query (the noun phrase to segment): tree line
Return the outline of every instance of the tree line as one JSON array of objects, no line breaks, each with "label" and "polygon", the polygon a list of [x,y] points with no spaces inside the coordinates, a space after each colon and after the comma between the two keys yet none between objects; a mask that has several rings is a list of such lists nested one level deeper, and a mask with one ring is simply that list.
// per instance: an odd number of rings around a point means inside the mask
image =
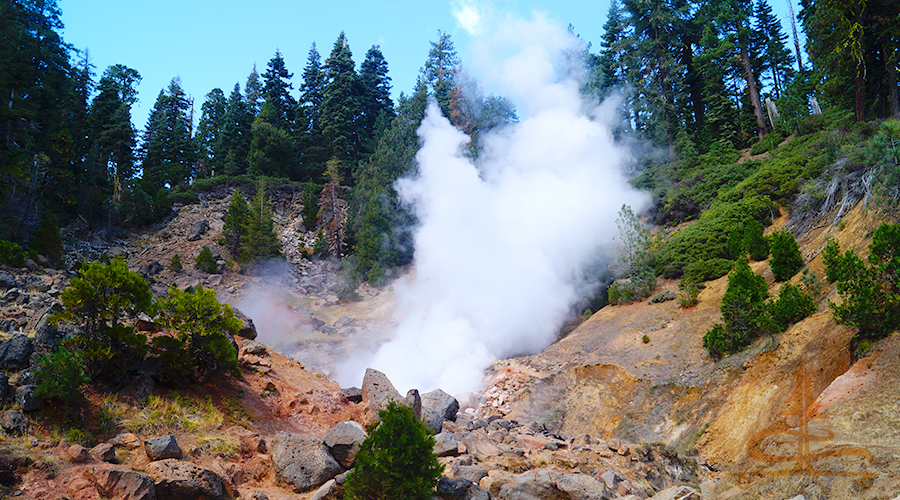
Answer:
[{"label": "tree line", "polygon": [[[444,115],[472,138],[466,153],[477,160],[484,132],[517,121],[515,106],[501,96],[485,95],[463,69],[449,34],[438,31],[413,88],[393,102],[387,61],[377,45],[370,48],[357,68],[346,33],[340,33],[325,61],[314,43],[297,79],[278,50],[261,73],[254,66],[243,86],[237,81],[228,93],[217,87],[205,95],[195,127],[195,104],[176,77],[159,94],[143,131],[132,125],[131,112],[141,78],[139,70],[118,64],[105,68],[98,80],[88,54],[69,45],[61,38],[60,10],[54,0],[3,0],[0,4],[0,97],[0,238],[46,254],[48,244],[58,244],[58,226],[79,218],[91,227],[148,223],[168,213],[173,193],[203,178],[244,175],[286,179],[316,186],[316,196],[304,192],[304,199],[316,204],[317,221],[330,254],[351,257],[358,278],[379,281],[389,269],[412,260],[411,212],[399,202],[393,181],[416,170],[417,132],[429,98],[435,99]],[[847,112],[858,121],[898,115],[897,48],[900,38],[900,5],[886,0],[802,0],[799,22],[807,37],[806,62],[794,36],[794,46],[766,0],[747,3],[730,0],[613,0],[596,54],[587,47],[581,56],[586,67],[583,94],[599,100],[617,96],[622,106],[616,133],[622,140],[632,136],[664,152],[662,160],[691,165],[699,156],[749,146],[773,130],[787,135],[810,119],[813,96],[823,109]]]}]

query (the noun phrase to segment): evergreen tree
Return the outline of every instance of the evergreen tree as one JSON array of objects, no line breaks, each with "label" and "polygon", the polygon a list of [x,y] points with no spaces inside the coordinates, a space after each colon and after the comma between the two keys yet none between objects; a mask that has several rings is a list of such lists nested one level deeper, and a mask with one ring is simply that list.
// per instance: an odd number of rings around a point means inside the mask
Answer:
[{"label": "evergreen tree", "polygon": [[346,203],[341,194],[347,189],[342,184],[343,180],[340,174],[340,164],[335,158],[328,162],[325,174],[325,185],[320,195],[319,204],[318,223],[320,228],[324,228],[324,235],[330,253],[334,256],[340,258],[346,234],[347,217],[346,210]]},{"label": "evergreen tree", "polygon": [[757,53],[761,62],[759,70],[760,75],[768,73],[772,86],[774,98],[780,97],[786,84],[793,75],[793,56],[787,46],[788,35],[784,33],[780,21],[773,13],[771,7],[766,0],[758,0],[754,8],[755,32],[760,38],[759,42],[760,47]]},{"label": "evergreen tree", "polygon": [[246,240],[242,246],[241,259],[245,261],[276,257],[280,255],[280,243],[274,231],[273,212],[270,199],[266,195],[266,186],[262,180],[257,185],[257,191],[250,204],[250,212],[246,234]]},{"label": "evergreen tree", "polygon": [[280,51],[276,50],[274,57],[269,61],[267,69],[263,76],[265,101],[270,103],[273,107],[274,115],[268,119],[271,124],[288,132],[293,125],[296,102],[290,94],[292,87],[290,80],[294,74],[288,72]]},{"label": "evergreen tree", "polygon": [[223,163],[223,173],[230,175],[238,175],[245,174],[248,169],[248,159],[252,138],[252,128],[253,117],[244,98],[241,94],[239,84],[236,83],[234,88],[226,103],[221,130],[222,137],[221,148],[225,155]]},{"label": "evergreen tree", "polygon": [[295,173],[297,165],[293,142],[288,131],[279,127],[275,124],[280,121],[277,110],[271,100],[267,98],[251,128],[252,138],[250,150],[248,157],[248,173],[255,176],[290,177]]},{"label": "evergreen tree", "polygon": [[134,149],[136,145],[136,132],[131,122],[130,108],[137,100],[137,93],[135,87],[142,78],[137,71],[122,65],[114,65],[106,69],[98,85],[99,94],[93,101],[90,114],[91,134],[94,144],[91,161],[95,164],[98,171],[102,171],[111,182],[104,182],[112,185],[112,196],[114,204],[121,204],[126,183],[134,175]]},{"label": "evergreen tree", "polygon": [[428,88],[437,101],[445,117],[449,118],[451,113],[450,103],[452,90],[455,86],[455,74],[460,62],[449,34],[438,29],[438,42],[430,42],[431,46],[426,62],[421,71]]},{"label": "evergreen tree", "polygon": [[223,173],[227,154],[224,142],[224,135],[225,115],[228,101],[221,89],[215,88],[206,95],[206,99],[201,109],[201,117],[198,125],[196,137],[200,156],[198,163],[198,177],[208,177]]},{"label": "evergreen tree", "polygon": [[321,62],[320,55],[314,42],[308,56],[307,63],[303,73],[303,82],[300,89],[301,95],[298,105],[295,142],[298,146],[300,156],[301,170],[299,179],[307,181],[319,182],[327,160],[328,149],[324,144],[322,136],[322,104],[324,99],[327,76]]},{"label": "evergreen tree", "polygon": [[251,115],[251,122],[259,113],[263,102],[266,96],[255,62],[252,70],[245,85],[245,91],[247,108]]},{"label": "evergreen tree", "polygon": [[240,259],[242,249],[246,243],[247,235],[247,230],[250,219],[250,208],[240,190],[236,190],[233,195],[229,205],[223,228],[223,243],[234,258]]},{"label": "evergreen tree", "polygon": [[363,152],[368,155],[374,150],[375,142],[394,115],[393,102],[390,96],[391,88],[391,80],[388,74],[388,65],[378,45],[370,47],[360,68],[360,81],[363,92],[361,115],[361,127],[364,138]]},{"label": "evergreen tree", "polygon": [[192,177],[196,153],[191,135],[190,111],[192,104],[181,87],[180,78],[176,77],[171,82],[168,88],[161,91],[151,112],[146,129],[143,134],[141,150],[142,183],[146,192],[154,195],[165,186],[173,186],[185,183]]},{"label": "evergreen tree", "polygon": [[323,126],[322,133],[323,141],[327,148],[329,161],[336,160],[340,166],[340,178],[350,179],[350,170],[361,158],[363,153],[361,120],[362,104],[364,93],[357,74],[348,42],[343,31],[336,41],[330,56],[325,62],[327,81],[324,91],[321,115]]}]

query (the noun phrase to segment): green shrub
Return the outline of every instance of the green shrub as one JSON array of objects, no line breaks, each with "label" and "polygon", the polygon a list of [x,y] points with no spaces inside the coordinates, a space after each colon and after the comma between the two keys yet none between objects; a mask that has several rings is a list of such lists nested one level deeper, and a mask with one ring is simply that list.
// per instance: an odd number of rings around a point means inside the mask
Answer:
[{"label": "green shrub", "polygon": [[169,266],[170,269],[175,270],[180,270],[184,267],[182,267],[182,263],[180,255],[176,253],[172,257]]},{"label": "green shrub", "polygon": [[660,303],[676,299],[678,295],[674,292],[669,290],[665,290],[653,296],[649,301],[650,304]]},{"label": "green shrub", "polygon": [[816,311],[816,306],[813,297],[796,286],[788,283],[782,285],[776,301],[770,303],[769,308],[770,313],[773,320],[778,327],[780,331],[784,331],[791,325],[807,317]]},{"label": "green shrub", "polygon": [[218,266],[208,246],[204,246],[195,260],[196,268],[207,273],[214,273],[218,270]]},{"label": "green shrub", "polygon": [[228,335],[234,335],[239,331],[241,324],[235,317],[231,307],[216,300],[214,290],[208,290],[198,287],[194,292],[182,291],[172,285],[168,291],[168,297],[158,303],[159,318],[169,331],[169,335],[155,336],[152,342],[154,349],[169,371],[169,381],[176,381],[186,379],[204,381],[216,373],[233,373],[238,369],[237,352]]},{"label": "green shrub", "polygon": [[699,303],[700,284],[695,281],[685,280],[683,277],[679,283],[679,292],[678,299],[680,307],[693,307]]},{"label": "green shrub", "polygon": [[704,335],[702,342],[703,346],[709,353],[712,358],[719,359],[736,351],[732,345],[732,337],[726,332],[725,327],[721,324],[716,324],[708,331]]},{"label": "green shrub", "polygon": [[785,139],[779,132],[772,132],[759,140],[751,147],[750,152],[751,155],[758,155],[775,149]]},{"label": "green shrub", "polygon": [[725,325],[717,325],[704,336],[703,344],[714,359],[740,351],[746,347],[760,334],[774,331],[776,327],[767,308],[768,289],[764,278],[751,270],[746,259],[742,257],[736,264],[728,279],[728,286],[722,300],[720,310]]},{"label": "green shrub", "polygon": [[707,281],[719,278],[729,273],[734,266],[734,261],[722,258],[716,258],[690,263],[685,267],[682,279],[687,282],[701,283]]},{"label": "green shrub", "polygon": [[803,268],[804,264],[804,260],[800,253],[798,245],[793,235],[785,231],[779,231],[772,234],[769,239],[769,243],[771,255],[770,266],[776,282],[787,281]]},{"label": "green shrub", "polygon": [[873,240],[869,247],[869,257],[865,262],[850,249],[842,255],[837,243],[832,240],[827,243],[823,253],[826,266],[826,276],[829,282],[834,282],[838,293],[843,300],[840,304],[829,302],[837,323],[859,328],[853,342],[858,353],[874,341],[884,337],[900,327],[900,285],[897,280],[900,275],[900,225],[883,224],[873,233]]},{"label": "green shrub", "polygon": [[147,340],[145,335],[135,332],[134,327],[123,323],[135,319],[140,313],[153,314],[153,296],[148,284],[138,273],[128,270],[124,259],[116,257],[108,265],[97,263],[85,263],[79,267],[79,277],[74,278],[60,296],[64,311],[54,318],[83,325],[83,335],[75,340],[75,346],[82,350],[87,371],[92,380],[105,377],[112,381],[121,382],[121,375],[134,370],[147,352]]},{"label": "green shrub", "polygon": [[650,296],[652,290],[644,286],[638,286],[628,280],[617,280],[610,285],[607,290],[609,303],[615,305],[620,305],[642,300]]},{"label": "green shrub", "polygon": [[386,409],[379,412],[380,422],[369,428],[369,435],[363,442],[355,458],[354,466],[347,478],[344,488],[347,500],[426,500],[433,497],[443,469],[434,453],[435,442],[422,422],[416,419],[412,409],[396,402],[391,402]]},{"label": "green shrub", "polygon": [[38,358],[35,363],[34,376],[37,385],[35,393],[38,397],[59,399],[67,404],[74,400],[81,395],[80,388],[90,381],[84,370],[84,363],[81,352],[76,349],[71,349],[61,344],[54,350]]},{"label": "green shrub", "polygon": [[188,205],[192,204],[201,203],[197,195],[193,193],[187,192],[180,192],[178,193],[168,194],[167,201],[170,206],[176,203],[179,203],[183,205]]},{"label": "green shrub", "polygon": [[4,264],[16,267],[23,267],[27,256],[20,246],[16,243],[4,240],[0,240],[0,264]]},{"label": "green shrub", "polygon": [[745,228],[742,240],[742,244],[743,250],[749,253],[751,259],[755,261],[762,261],[767,259],[769,254],[769,241],[763,234],[763,227],[761,223],[755,219],[751,219]]},{"label": "green shrub", "polygon": [[62,239],[60,235],[60,230],[57,224],[50,219],[45,219],[36,232],[32,236],[29,241],[29,246],[31,251],[44,256],[51,262],[58,263],[62,260],[63,250]]}]

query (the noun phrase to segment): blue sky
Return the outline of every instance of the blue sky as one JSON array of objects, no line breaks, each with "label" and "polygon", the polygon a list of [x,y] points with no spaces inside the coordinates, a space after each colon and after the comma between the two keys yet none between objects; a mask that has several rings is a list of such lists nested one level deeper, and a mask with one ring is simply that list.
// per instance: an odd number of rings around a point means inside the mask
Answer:
[{"label": "blue sky", "polygon": [[[430,41],[436,41],[438,29],[449,32],[464,63],[471,33],[490,28],[473,23],[486,13],[502,16],[508,13],[529,19],[536,10],[563,25],[573,24],[578,35],[598,48],[610,0],[573,0],[552,2],[528,0],[442,0],[317,1],[264,0],[259,2],[227,0],[59,0],[64,24],[63,38],[78,49],[88,49],[98,80],[105,68],[113,64],[123,64],[140,72],[139,101],[132,110],[134,124],[142,129],[159,92],[176,76],[181,77],[183,89],[194,98],[195,121],[207,93],[218,86],[228,95],[235,83],[245,84],[254,64],[261,74],[278,48],[282,53],[288,70],[294,73],[293,84],[296,96],[311,45],[314,41],[324,62],[340,32],[345,31],[358,68],[370,46],[379,45],[387,61],[395,95],[412,90],[417,75],[427,56]],[[782,19],[787,8],[783,0],[769,0]]]}]

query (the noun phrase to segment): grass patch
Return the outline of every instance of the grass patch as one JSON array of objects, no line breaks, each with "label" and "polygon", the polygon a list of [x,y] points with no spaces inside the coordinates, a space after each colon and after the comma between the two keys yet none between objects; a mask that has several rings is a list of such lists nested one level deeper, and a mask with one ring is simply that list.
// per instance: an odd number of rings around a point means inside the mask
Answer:
[{"label": "grass patch", "polygon": [[141,435],[158,434],[176,431],[193,433],[209,431],[219,429],[225,421],[225,415],[216,408],[209,396],[203,399],[196,399],[181,395],[165,396],[150,396],[144,408],[132,415],[121,420],[121,427],[130,432]]}]

